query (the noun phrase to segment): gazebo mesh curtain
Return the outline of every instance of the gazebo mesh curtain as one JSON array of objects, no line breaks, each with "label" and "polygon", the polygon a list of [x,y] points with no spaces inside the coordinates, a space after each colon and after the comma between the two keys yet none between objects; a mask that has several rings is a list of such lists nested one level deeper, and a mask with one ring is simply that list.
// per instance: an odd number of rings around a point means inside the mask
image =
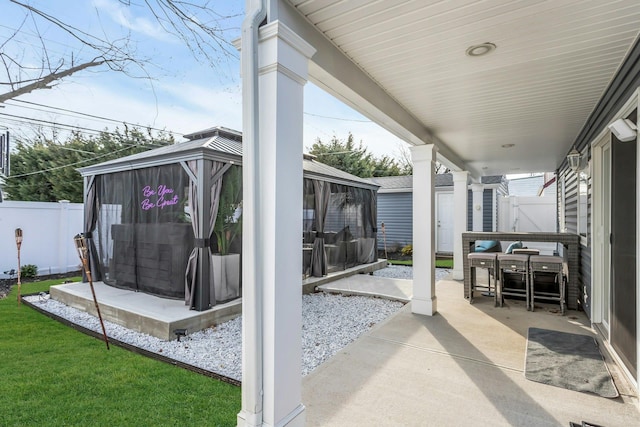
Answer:
[{"label": "gazebo mesh curtain", "polygon": [[[303,220],[303,274],[307,273],[313,276],[322,276],[329,272],[342,270],[361,264],[373,262],[377,259],[376,246],[376,194],[375,190],[334,183],[313,179],[305,179],[304,192],[305,190]],[[306,255],[311,242],[313,246],[310,259]]]},{"label": "gazebo mesh curtain", "polygon": [[160,166],[106,174],[95,176],[95,195],[93,202],[88,203],[92,191],[88,191],[87,228],[91,230],[91,222],[96,221],[92,239],[96,247],[97,259],[101,272],[101,280],[112,286],[146,292],[156,295],[175,298],[184,298],[184,288],[182,279],[189,252],[193,246],[193,233],[185,209],[189,179],[178,163]]},{"label": "gazebo mesh curtain", "polygon": [[316,229],[315,238],[311,255],[311,276],[321,277],[327,274],[327,258],[325,250],[325,245],[324,234],[326,213],[330,196],[330,184],[324,181],[312,180],[312,187],[314,192],[315,206],[315,223]]},{"label": "gazebo mesh curtain", "polygon": [[[218,174],[226,165],[222,162],[205,160],[203,163],[210,173],[211,185],[210,193],[211,199],[211,203],[207,211],[209,218],[209,226],[210,234],[206,236],[206,240],[210,242],[212,238],[219,207],[220,193],[223,183],[223,175]],[[193,247],[187,263],[185,277],[185,304],[192,308],[194,307],[194,303],[195,287],[198,286],[200,281],[197,275],[198,259],[199,251],[205,251],[204,256],[212,257],[211,244],[201,247]],[[201,230],[199,230],[200,202],[197,196],[198,184],[190,179],[189,188],[189,203],[193,232],[197,239],[205,239]],[[194,175],[198,177],[198,171],[197,160],[187,162],[189,168]],[[213,306],[220,299],[216,294],[215,289],[210,294],[209,306]],[[204,286],[209,286],[209,284],[201,284]],[[227,298],[228,292],[223,296]],[[211,265],[210,269],[214,269]]]},{"label": "gazebo mesh curtain", "polygon": [[[86,181],[87,185],[86,190],[84,220],[84,235],[88,243],[89,253],[89,262],[92,279],[96,281],[101,281],[102,277],[98,253],[95,242],[98,238],[98,236],[93,237],[96,230],[98,220],[99,204],[97,187],[100,180],[93,176],[89,176]],[[86,280],[86,274],[83,270],[83,279]]]}]

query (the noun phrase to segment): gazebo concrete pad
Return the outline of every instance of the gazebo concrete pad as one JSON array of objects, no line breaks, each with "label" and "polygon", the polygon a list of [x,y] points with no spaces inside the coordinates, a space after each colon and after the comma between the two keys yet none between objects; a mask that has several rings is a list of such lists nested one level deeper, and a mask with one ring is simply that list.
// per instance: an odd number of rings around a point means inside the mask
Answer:
[{"label": "gazebo concrete pad", "polygon": [[[133,330],[151,335],[164,340],[176,340],[175,329],[187,329],[189,334],[219,324],[236,317],[242,313],[242,298],[222,304],[218,304],[211,309],[204,311],[189,310],[182,300],[163,298],[140,292],[116,288],[96,281],[94,286],[102,316],[106,320]],[[51,299],[97,316],[89,284],[80,282],[53,286],[50,289]],[[361,265],[320,278],[313,277],[302,281],[302,292],[307,293],[313,292],[318,285],[361,273],[368,273],[386,267],[386,260],[380,260],[374,263]],[[372,276],[366,276],[373,280]]]},{"label": "gazebo concrete pad", "polygon": [[[133,330],[151,335],[164,340],[171,340],[176,338],[173,330],[184,328],[190,333],[224,322],[241,314],[242,309],[241,298],[223,304],[219,304],[208,310],[200,312],[188,309],[183,300],[168,299],[134,291],[115,288],[107,285],[102,282],[95,282],[94,286],[101,313],[104,319]],[[67,305],[87,312],[96,315],[96,311],[89,284],[80,282],[53,286],[50,289],[51,298]]]}]

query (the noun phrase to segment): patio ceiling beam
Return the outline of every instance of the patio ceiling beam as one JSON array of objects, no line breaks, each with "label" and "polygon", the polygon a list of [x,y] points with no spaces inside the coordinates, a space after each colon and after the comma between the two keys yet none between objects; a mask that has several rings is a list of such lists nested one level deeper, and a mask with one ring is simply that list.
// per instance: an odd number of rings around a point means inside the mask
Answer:
[{"label": "patio ceiling beam", "polygon": [[434,132],[417,119],[355,64],[302,16],[285,0],[274,0],[270,5],[270,21],[277,20],[284,23],[316,49],[316,53],[311,60],[309,67],[309,80],[326,91],[401,139],[414,146],[433,144],[438,148],[438,161],[454,171],[467,170],[474,176],[480,176],[481,172],[466,164],[461,157],[436,136]]}]

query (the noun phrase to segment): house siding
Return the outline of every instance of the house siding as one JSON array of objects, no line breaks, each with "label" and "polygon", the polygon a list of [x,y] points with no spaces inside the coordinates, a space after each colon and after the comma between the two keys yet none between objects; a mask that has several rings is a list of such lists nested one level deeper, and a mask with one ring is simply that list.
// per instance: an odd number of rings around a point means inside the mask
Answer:
[{"label": "house siding", "polygon": [[[640,85],[640,40],[638,40],[631,49],[627,57],[614,77],[588,119],[585,125],[574,142],[574,146],[577,150],[582,152],[612,120]],[[577,183],[576,176],[568,167],[566,158],[556,172],[558,179],[557,193],[558,203],[558,229],[562,230],[562,225],[565,224],[567,232],[577,233]],[[591,236],[587,232],[587,245],[582,245],[580,257],[580,276],[581,288],[583,293],[580,297],[587,315],[591,316]],[[587,221],[589,231],[591,226],[591,179],[589,183]],[[562,196],[562,189],[560,183],[563,176],[565,180],[565,210],[563,218],[561,204]],[[616,168],[614,163],[611,168]]]},{"label": "house siding", "polygon": [[[565,184],[564,199],[565,203],[564,210],[564,222],[567,232],[571,233],[578,234],[578,176],[565,165],[557,174],[559,178],[558,182],[564,180]],[[590,303],[591,287],[590,256],[590,246],[581,245],[580,252],[580,264],[578,281],[579,287],[568,287],[568,293],[567,298],[571,301],[578,301],[588,315],[589,313],[589,307],[584,305]],[[557,192],[559,216],[561,212],[562,191],[559,187]],[[590,221],[590,209],[589,207],[587,212],[588,222],[588,228]],[[588,192],[590,199],[590,188]],[[573,277],[568,280],[575,280]]]}]

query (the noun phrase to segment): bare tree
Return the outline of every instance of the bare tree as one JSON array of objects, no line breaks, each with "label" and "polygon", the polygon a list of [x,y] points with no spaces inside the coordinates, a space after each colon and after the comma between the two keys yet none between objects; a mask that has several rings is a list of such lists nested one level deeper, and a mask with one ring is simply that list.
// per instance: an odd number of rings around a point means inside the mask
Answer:
[{"label": "bare tree", "polygon": [[[397,161],[404,175],[413,175],[413,165],[410,151],[407,145],[403,144],[399,144],[397,148],[396,155]],[[435,168],[435,174],[441,174],[448,173],[451,171],[446,166],[436,161]]]},{"label": "bare tree", "polygon": [[404,175],[412,175],[413,171],[413,165],[410,152],[408,146],[402,143],[398,143],[396,152],[395,154],[399,165],[401,170]]},{"label": "bare tree", "polygon": [[[17,0],[7,0],[12,4],[23,9],[24,17],[17,29],[0,46],[0,86],[8,89],[0,95],[0,103],[40,89],[50,89],[61,80],[79,72],[91,69],[118,71],[133,77],[151,79],[147,69],[151,62],[137,54],[130,33],[114,38],[99,34],[100,28],[90,33],[23,1]],[[197,60],[205,61],[216,69],[225,60],[237,54],[225,36],[232,28],[224,28],[223,23],[238,15],[222,15],[216,12],[215,3],[210,1],[162,0],[142,0],[142,5],[133,3],[129,0],[119,0],[119,4],[129,8],[144,6],[153,16],[164,32],[180,39]],[[75,44],[70,53],[57,54],[41,30],[43,26],[55,28]],[[20,36],[26,34],[35,38],[38,44],[26,43],[37,49],[35,53],[19,46],[25,44]],[[40,57],[39,61],[34,65],[33,57]]]}]

